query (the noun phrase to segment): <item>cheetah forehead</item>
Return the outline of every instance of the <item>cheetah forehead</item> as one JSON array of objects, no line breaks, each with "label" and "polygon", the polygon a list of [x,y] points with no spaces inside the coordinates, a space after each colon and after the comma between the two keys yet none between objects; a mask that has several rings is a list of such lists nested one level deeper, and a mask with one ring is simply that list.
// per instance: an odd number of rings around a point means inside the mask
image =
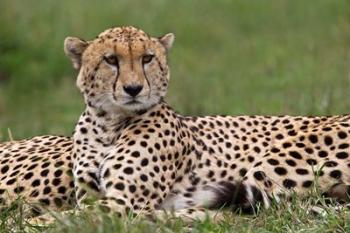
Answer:
[{"label": "cheetah forehead", "polygon": [[91,41],[90,45],[90,49],[88,49],[90,55],[97,54],[104,52],[117,53],[121,56],[126,58],[130,56],[136,58],[146,53],[150,53],[151,54],[159,52],[163,54],[165,51],[158,38],[152,37],[143,31],[137,28],[130,26],[125,26],[121,27],[116,27],[108,29],[99,34],[95,40]]},{"label": "cheetah forehead", "polygon": [[97,38],[99,39],[106,40],[112,40],[115,42],[127,43],[134,42],[132,43],[148,41],[152,39],[149,35],[140,29],[136,28],[132,26],[126,26],[122,27],[116,27],[108,29],[99,34]]}]

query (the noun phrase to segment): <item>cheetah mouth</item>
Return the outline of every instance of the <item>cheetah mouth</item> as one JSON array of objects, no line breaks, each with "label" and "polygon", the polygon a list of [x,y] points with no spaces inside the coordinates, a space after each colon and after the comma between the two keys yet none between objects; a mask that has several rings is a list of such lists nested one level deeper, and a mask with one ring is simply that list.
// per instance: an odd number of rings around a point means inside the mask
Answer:
[{"label": "cheetah mouth", "polygon": [[141,102],[137,100],[133,99],[132,100],[125,102],[124,105],[134,105],[141,104]]}]

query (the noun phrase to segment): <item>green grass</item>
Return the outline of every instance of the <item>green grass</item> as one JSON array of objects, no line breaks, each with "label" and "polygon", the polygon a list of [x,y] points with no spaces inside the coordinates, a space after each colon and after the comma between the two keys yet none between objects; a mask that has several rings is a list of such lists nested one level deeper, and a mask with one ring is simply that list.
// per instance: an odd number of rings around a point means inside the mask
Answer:
[{"label": "green grass", "polygon": [[258,233],[275,232],[317,232],[321,233],[328,232],[350,232],[350,209],[335,210],[335,205],[330,205],[324,208],[322,214],[316,215],[311,212],[317,199],[321,207],[325,200],[315,195],[310,198],[300,201],[295,195],[290,202],[282,202],[266,210],[262,209],[255,215],[243,215],[231,213],[227,211],[224,212],[224,221],[215,221],[209,218],[203,221],[195,221],[191,223],[187,223],[180,219],[168,217],[168,219],[151,221],[141,217],[137,217],[119,218],[115,216],[108,216],[100,212],[91,210],[82,212],[74,211],[70,213],[63,215],[56,213],[52,214],[57,221],[49,225],[40,225],[34,224],[24,218],[22,213],[26,205],[20,200],[16,202],[7,210],[0,213],[0,232],[34,232],[69,233],[79,232],[90,233],[100,232],[105,233],[119,232],[142,233],[169,232],[192,232],[196,233],[209,232],[221,233],[228,232],[254,232]]},{"label": "green grass", "polygon": [[[170,55],[172,74],[168,102],[182,114],[261,114],[324,115],[349,113],[350,73],[350,0],[320,0],[316,1],[294,0],[247,1],[209,0],[194,1],[182,0],[175,1],[155,0],[109,0],[101,2],[90,0],[71,1],[29,0],[0,0],[0,141],[9,139],[8,128],[16,140],[42,134],[61,134],[70,135],[83,108],[82,99],[75,86],[75,73],[62,50],[64,37],[71,35],[89,39],[108,27],[118,25],[134,25],[155,36],[171,32],[176,34],[175,46]],[[207,222],[195,224],[193,232],[320,232],[349,231],[350,213],[346,211],[321,217],[306,215],[305,209],[298,204],[291,207],[283,205],[260,214],[256,217],[236,216],[220,225]],[[156,225],[144,222],[120,220],[106,221],[101,224],[94,224],[95,215],[87,215],[81,219],[72,218],[48,230],[54,232],[112,232],[120,229],[125,232],[183,232],[182,223]],[[13,209],[0,213],[0,231],[7,232],[10,226],[20,231],[26,223]],[[17,224],[9,224],[12,217]]]}]

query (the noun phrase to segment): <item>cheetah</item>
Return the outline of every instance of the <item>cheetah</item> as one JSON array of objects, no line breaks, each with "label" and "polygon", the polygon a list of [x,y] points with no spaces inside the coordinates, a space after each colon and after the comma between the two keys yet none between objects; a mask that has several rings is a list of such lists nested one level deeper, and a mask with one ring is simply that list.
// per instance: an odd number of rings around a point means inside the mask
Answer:
[{"label": "cheetah", "polygon": [[347,188],[350,180],[349,167],[350,163],[349,152],[350,116],[316,117],[272,116],[223,116],[185,117],[178,114],[164,101],[170,77],[167,55],[174,41],[174,35],[170,34],[157,38],[151,37],[144,32],[133,27],[115,27],[102,32],[95,40],[87,41],[70,37],[65,40],[65,51],[72,61],[75,68],[79,70],[77,85],[85,99],[86,109],[80,117],[73,136],[73,171],[76,187],[76,199],[80,206],[92,192],[100,197],[99,203],[107,209],[123,215],[130,211],[134,213],[150,213],[160,210],[171,210],[180,213],[201,215],[203,208],[209,209],[227,206],[249,212],[259,203],[267,207],[271,205],[271,200],[290,195],[292,190],[301,196],[306,195],[317,179],[317,184],[323,192],[340,199],[347,199]]},{"label": "cheetah", "polygon": [[[311,117],[297,116],[214,116],[192,117],[182,116],[175,112],[165,101],[170,75],[168,63],[168,55],[174,41],[174,35],[170,33],[158,38],[150,36],[139,29],[130,26],[110,28],[91,41],[70,37],[65,39],[64,50],[78,71],[77,86],[83,95],[86,108],[80,117],[67,150],[62,151],[62,157],[54,157],[59,161],[63,161],[74,175],[59,184],[73,190],[70,184],[74,183],[75,202],[82,208],[90,197],[98,197],[97,203],[106,211],[124,216],[129,213],[150,215],[155,213],[161,215],[164,210],[172,212],[181,217],[202,218],[208,214],[215,216],[211,209],[226,207],[250,213],[259,205],[269,208],[272,201],[296,193],[300,196],[307,196],[312,186],[317,186],[321,193],[342,201],[348,201],[349,170],[350,164],[349,152],[350,116]],[[34,163],[41,167],[45,160],[35,161],[28,159],[25,164],[29,166]],[[27,167],[18,169],[17,173],[23,177],[27,171]],[[11,152],[25,154],[31,154],[30,150]],[[42,148],[50,148],[56,145],[36,145]],[[38,153],[39,158],[47,158],[45,153]],[[39,189],[42,198],[46,198],[43,191]],[[1,169],[9,163],[1,162]],[[42,181],[47,177],[35,177]],[[7,190],[7,183],[1,187]],[[28,183],[30,190],[33,183]],[[15,166],[18,161],[12,160]],[[2,173],[0,179],[6,176]],[[48,181],[46,187],[52,183]]]}]

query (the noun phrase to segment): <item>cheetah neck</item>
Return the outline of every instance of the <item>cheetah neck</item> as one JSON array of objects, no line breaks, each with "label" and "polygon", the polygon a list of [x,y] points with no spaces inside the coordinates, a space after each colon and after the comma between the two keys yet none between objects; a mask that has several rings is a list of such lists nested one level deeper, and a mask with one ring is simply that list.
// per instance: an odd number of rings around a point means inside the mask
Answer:
[{"label": "cheetah neck", "polygon": [[87,140],[89,145],[96,144],[96,147],[107,147],[112,144],[118,137],[126,122],[134,116],[132,113],[122,112],[116,112],[110,113],[90,107],[87,107],[81,115],[77,125],[76,126],[74,135],[75,143],[80,143],[75,140],[80,140],[82,144],[87,144]]},{"label": "cheetah neck", "polygon": [[108,112],[91,107],[87,106],[85,110],[81,115],[79,120],[75,127],[75,131],[73,136],[74,142],[75,147],[82,145],[88,145],[94,148],[107,148],[114,145],[118,138],[130,121],[140,117],[145,118],[149,113],[155,109],[162,108],[165,103],[160,103],[144,111],[140,112],[134,112],[120,111]]}]

